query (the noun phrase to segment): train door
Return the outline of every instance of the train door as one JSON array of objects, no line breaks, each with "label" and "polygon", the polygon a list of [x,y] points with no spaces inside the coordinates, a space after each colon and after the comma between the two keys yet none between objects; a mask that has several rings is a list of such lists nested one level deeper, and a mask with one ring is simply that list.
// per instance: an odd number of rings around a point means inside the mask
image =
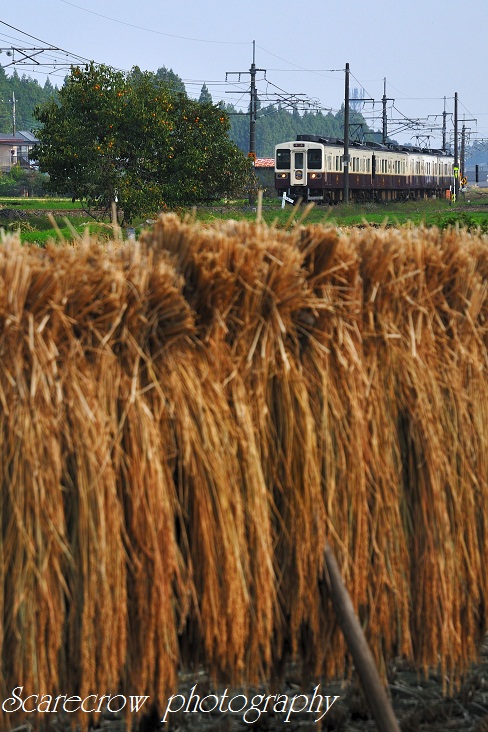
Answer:
[{"label": "train door", "polygon": [[307,178],[306,173],[306,159],[304,151],[297,151],[293,150],[292,153],[291,170],[290,181],[292,186],[301,186],[306,185]]}]

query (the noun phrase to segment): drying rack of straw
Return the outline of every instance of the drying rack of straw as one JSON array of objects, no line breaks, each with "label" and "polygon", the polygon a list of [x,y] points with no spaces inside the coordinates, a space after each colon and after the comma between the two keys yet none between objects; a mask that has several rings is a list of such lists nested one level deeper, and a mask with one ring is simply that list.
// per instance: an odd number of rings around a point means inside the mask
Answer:
[{"label": "drying rack of straw", "polygon": [[368,228],[341,234],[333,228],[297,226],[287,231],[255,222],[222,222],[206,226],[168,214],[136,242],[103,244],[85,237],[74,246],[22,247],[15,236],[4,236],[0,249],[0,603],[1,693],[5,699],[19,683],[27,693],[135,693],[161,699],[176,689],[178,669],[201,664],[217,681],[252,683],[278,675],[288,658],[300,661],[305,676],[328,678],[347,675],[352,665],[324,581],[324,548],[331,546],[380,671],[398,654],[414,661],[420,668],[439,667],[447,684],[454,683],[473,660],[486,627],[488,532],[488,244],[486,238],[457,230]]}]

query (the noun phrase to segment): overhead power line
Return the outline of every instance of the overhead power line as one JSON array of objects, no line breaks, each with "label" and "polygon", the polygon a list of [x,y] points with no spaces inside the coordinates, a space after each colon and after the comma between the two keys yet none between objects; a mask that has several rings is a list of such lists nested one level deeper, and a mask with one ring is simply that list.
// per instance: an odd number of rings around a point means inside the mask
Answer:
[{"label": "overhead power line", "polygon": [[149,28],[111,17],[95,11],[89,10],[67,0],[60,0],[65,4],[73,7],[85,12],[119,24],[155,34],[178,39],[203,43],[234,45],[248,45],[248,41],[243,42],[205,39],[182,36],[161,31],[153,28]]}]

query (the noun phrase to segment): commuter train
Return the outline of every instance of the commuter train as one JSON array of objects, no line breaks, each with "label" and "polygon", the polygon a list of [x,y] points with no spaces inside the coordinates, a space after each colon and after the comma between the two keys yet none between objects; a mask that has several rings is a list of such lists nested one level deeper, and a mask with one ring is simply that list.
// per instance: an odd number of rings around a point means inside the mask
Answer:
[{"label": "commuter train", "polygon": [[[348,183],[350,200],[358,202],[372,200],[402,200],[446,195],[453,183],[453,157],[440,150],[424,150],[414,147],[351,142],[349,146],[349,170]],[[343,200],[344,178],[344,144],[342,140],[310,135],[298,135],[297,140],[278,144],[275,149],[275,187],[278,195],[294,201],[300,198],[304,201],[333,204]]]}]

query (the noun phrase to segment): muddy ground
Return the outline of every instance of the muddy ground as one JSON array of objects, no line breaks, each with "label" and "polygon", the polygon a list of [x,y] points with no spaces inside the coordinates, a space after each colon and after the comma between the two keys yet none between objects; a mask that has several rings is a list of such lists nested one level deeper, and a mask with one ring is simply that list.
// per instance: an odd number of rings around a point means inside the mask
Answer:
[{"label": "muddy ground", "polygon": [[[258,730],[262,732],[310,732],[318,730],[322,732],[373,732],[377,729],[368,705],[355,679],[347,682],[323,683],[317,693],[340,697],[320,721],[316,721],[319,715],[307,711],[290,714],[286,723],[286,713],[274,712],[271,706],[255,721],[248,716],[248,722],[243,721],[243,712],[233,714],[228,712],[184,712],[168,713],[166,722],[162,723],[163,709],[143,718],[137,725],[128,724],[115,714],[100,719],[97,728],[106,732],[153,732],[165,730],[169,732],[241,732],[245,730]],[[390,669],[389,692],[401,732],[488,732],[488,638],[481,650],[479,661],[468,673],[459,690],[452,696],[443,696],[441,676],[433,673],[426,679],[404,662],[399,662]],[[222,698],[223,689],[213,690],[204,672],[182,675],[179,692],[189,699],[192,687],[197,684],[196,692],[202,697],[215,691],[218,697]],[[295,695],[306,693],[312,698],[314,683],[302,688],[294,670],[290,669],[280,687],[280,693],[287,696],[289,700]],[[227,693],[236,698],[232,705],[237,709],[243,700],[237,700],[237,694],[246,693],[249,701],[254,694],[271,694],[270,690],[258,689],[245,690],[233,689]],[[59,719],[50,723],[49,732],[67,732],[70,727],[66,720]],[[20,732],[30,732],[30,725],[15,728]],[[220,705],[225,710],[227,699]],[[180,702],[175,700],[172,706],[177,707]]]}]

